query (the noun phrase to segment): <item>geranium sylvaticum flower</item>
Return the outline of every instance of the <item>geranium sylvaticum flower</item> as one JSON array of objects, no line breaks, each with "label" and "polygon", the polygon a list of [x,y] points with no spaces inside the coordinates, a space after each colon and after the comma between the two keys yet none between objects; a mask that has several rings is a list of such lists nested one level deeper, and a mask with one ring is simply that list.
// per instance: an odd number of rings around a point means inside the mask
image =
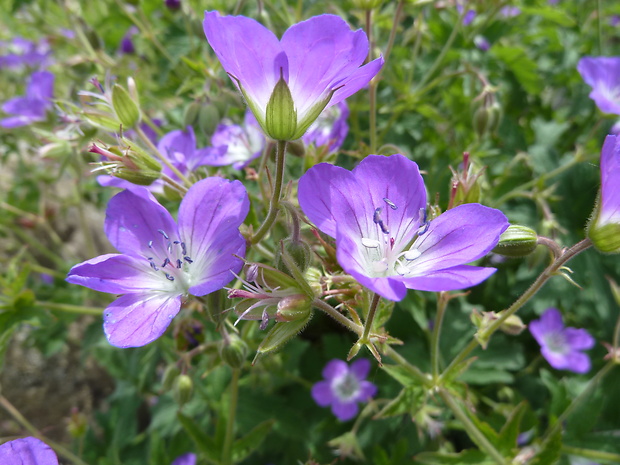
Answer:
[{"label": "geranium sylvaticum flower", "polygon": [[[209,152],[209,148],[197,148],[197,144],[195,134],[192,126],[187,126],[186,130],[176,130],[168,133],[162,137],[157,146],[159,151],[170,160],[171,164],[177,168],[181,174],[186,175],[190,174],[199,167],[208,164],[207,159]],[[162,165],[162,172],[173,179],[178,180],[177,176],[168,166]]]},{"label": "geranium sylvaticum flower", "polygon": [[601,153],[600,165],[601,177],[601,186],[599,198],[590,223],[588,227],[588,236],[600,251],[610,253],[620,253],[620,136],[608,135],[605,140]]},{"label": "geranium sylvaticum flower", "polygon": [[26,437],[7,442],[0,446],[0,463],[8,465],[58,465],[58,460],[54,451],[46,444],[42,441],[34,437]]},{"label": "geranium sylvaticum flower", "polygon": [[52,105],[51,99],[53,94],[54,76],[51,72],[45,71],[39,71],[32,74],[29,79],[26,90],[26,95],[15,97],[5,102],[2,106],[2,110],[7,113],[14,115],[10,117],[0,120],[0,126],[7,128],[13,128],[28,125],[35,122],[45,120],[47,111]]},{"label": "geranium sylvaticum flower", "polygon": [[447,211],[430,222],[426,221],[426,193],[423,181],[416,164],[398,153],[388,157],[372,155],[367,157],[352,171],[324,163],[314,166],[299,181],[299,203],[305,214],[324,233],[336,239],[337,259],[343,269],[363,285],[389,300],[401,300],[405,296],[407,288],[430,291],[445,291],[466,288],[477,284],[488,278],[496,269],[465,265],[488,253],[498,242],[499,236],[508,226],[507,219],[500,211],[477,204],[464,204]]},{"label": "geranium sylvaticum flower", "polygon": [[559,310],[555,308],[549,308],[544,312],[539,320],[532,321],[529,325],[529,330],[541,347],[541,353],[554,369],[573,371],[577,373],[587,373],[590,369],[590,360],[587,354],[582,353],[583,350],[591,349],[596,342],[586,330],[569,327],[564,327],[562,316]]},{"label": "geranium sylvaticum flower", "polygon": [[197,460],[197,458],[196,454],[192,453],[187,453],[178,457],[173,461],[171,465],[195,465]]},{"label": "geranium sylvaticum flower", "polygon": [[161,206],[147,189],[139,187],[119,193],[110,200],[106,213],[105,231],[110,241],[120,253],[103,255],[74,266],[68,274],[67,281],[99,291],[123,295],[108,306],[104,313],[104,331],[111,344],[120,347],[135,347],[144,345],[161,336],[180,309],[183,297],[188,294],[202,296],[220,289],[233,279],[235,273],[240,271],[245,250],[245,240],[238,229],[248,212],[249,202],[246,190],[240,182],[213,177],[198,182],[191,187],[180,204],[178,225],[167,210]]},{"label": "geranium sylvaticum flower", "polygon": [[250,162],[261,155],[265,145],[265,138],[256,120],[251,111],[247,110],[245,114],[243,126],[230,123],[225,121],[218,125],[214,133],[211,138],[211,147],[208,155],[205,159],[205,164],[216,166],[231,165],[236,169],[242,169],[247,166]]},{"label": "geranium sylvaticum flower", "polygon": [[330,361],[324,368],[322,373],[324,380],[313,385],[311,393],[313,398],[318,405],[324,407],[330,406],[334,415],[341,421],[346,421],[355,417],[358,412],[358,402],[368,402],[377,392],[377,387],[365,379],[368,375],[371,365],[369,359],[356,359],[349,367],[346,362],[336,359]]},{"label": "geranium sylvaticum flower", "polygon": [[217,11],[205,12],[204,29],[208,41],[224,68],[241,92],[260,125],[268,136],[276,140],[292,140],[300,138],[324,109],[340,102],[367,85],[384,64],[381,57],[363,65],[369,50],[368,39],[362,30],[352,31],[343,19],[334,15],[320,15],[291,26],[278,41],[276,35],[254,20],[243,16],[221,16]]},{"label": "geranium sylvaticum flower", "polygon": [[602,112],[620,115],[620,57],[584,57],[579,60],[577,69],[584,80],[592,89],[589,95],[595,102]]},{"label": "geranium sylvaticum flower", "polygon": [[304,135],[302,139],[305,144],[314,144],[315,147],[327,146],[327,151],[331,153],[336,152],[342,145],[348,133],[349,128],[347,121],[349,114],[349,110],[345,100],[338,104],[330,107],[321,114]]}]

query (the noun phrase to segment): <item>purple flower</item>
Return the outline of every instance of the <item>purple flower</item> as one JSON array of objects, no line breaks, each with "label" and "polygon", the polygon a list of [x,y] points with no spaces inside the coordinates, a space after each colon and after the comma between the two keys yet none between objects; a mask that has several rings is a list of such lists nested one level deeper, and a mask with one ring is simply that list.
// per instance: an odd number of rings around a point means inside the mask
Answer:
[{"label": "purple flower", "polygon": [[613,135],[620,136],[620,120],[613,124],[609,131],[609,134]]},{"label": "purple flower", "polygon": [[353,362],[350,367],[343,360],[333,359],[324,367],[322,374],[325,380],[314,384],[311,391],[314,401],[321,407],[331,406],[332,412],[339,420],[346,421],[355,417],[358,412],[358,402],[367,402],[377,393],[377,387],[372,383],[364,379],[368,376],[371,365],[368,359],[358,359]]},{"label": "purple flower", "polygon": [[620,25],[620,15],[612,15],[612,16],[609,21],[610,25],[614,27]]},{"label": "purple flower", "polygon": [[608,135],[605,140],[601,154],[600,168],[601,172],[601,183],[600,196],[592,216],[592,220],[588,227],[588,236],[600,251],[608,253],[620,253],[620,191],[618,187],[620,183],[620,136]]},{"label": "purple flower", "polygon": [[7,128],[12,128],[24,126],[39,121],[45,120],[47,111],[52,105],[51,99],[53,94],[54,76],[51,72],[45,71],[40,71],[32,74],[27,85],[26,95],[22,97],[15,97],[5,102],[2,107],[2,111],[16,116],[14,116],[0,120],[0,126]]},{"label": "purple flower", "polygon": [[500,9],[500,15],[506,18],[511,18],[520,15],[521,11],[518,7],[510,6],[506,6]]},{"label": "purple flower", "polygon": [[366,287],[391,300],[400,300],[404,298],[407,288],[430,291],[443,291],[461,289],[476,285],[489,277],[496,269],[464,265],[485,256],[498,242],[499,236],[508,226],[507,219],[500,211],[477,204],[465,204],[449,210],[430,222],[426,221],[426,195],[425,186],[416,164],[398,153],[389,157],[372,155],[367,157],[352,171],[324,163],[314,166],[299,181],[298,193],[300,206],[311,221],[324,233],[336,239],[337,259],[343,269]]},{"label": "purple flower", "polygon": [[135,54],[135,47],[132,40],[133,36],[139,33],[139,29],[135,26],[131,26],[127,31],[121,40],[119,48],[119,52],[123,54]]},{"label": "purple flower", "polygon": [[[463,25],[466,26],[470,25],[473,21],[477,15],[475,10],[473,9],[469,9],[465,14],[463,17],[462,22]],[[456,7],[458,14],[462,14],[465,8],[465,6],[461,3],[457,3]]]},{"label": "purple flower", "polygon": [[490,49],[491,45],[490,43],[485,37],[481,36],[476,36],[474,39],[474,43],[477,48],[482,51],[487,51]]},{"label": "purple flower", "polygon": [[171,465],[195,465],[197,459],[196,454],[192,453],[187,453],[178,457],[173,461]]},{"label": "purple flower", "polygon": [[[169,159],[172,164],[184,175],[191,173],[200,166],[207,164],[207,157],[210,153],[208,148],[197,149],[194,130],[191,126],[187,126],[186,130],[176,130],[164,135],[158,144],[158,150]],[[165,165],[162,168],[162,172],[172,178],[177,179],[176,174]]]},{"label": "purple flower", "polygon": [[135,347],[147,344],[161,336],[180,309],[183,295],[202,296],[222,288],[241,268],[244,262],[233,255],[244,256],[245,240],[238,230],[248,212],[249,202],[245,189],[239,181],[230,182],[222,178],[212,177],[198,182],[191,187],[181,202],[177,224],[165,208],[159,204],[147,189],[138,187],[119,193],[110,200],[106,213],[105,231],[110,241],[121,253],[103,255],[74,266],[68,274],[67,281],[99,291],[123,295],[108,306],[104,313],[104,330],[109,342],[117,347]]},{"label": "purple flower", "polygon": [[169,10],[174,11],[179,10],[181,7],[181,0],[164,0],[164,2],[166,6]]},{"label": "purple flower", "polygon": [[0,446],[0,463],[8,465],[58,465],[58,460],[56,455],[50,447],[39,439],[32,437],[28,437],[6,442]]},{"label": "purple flower", "polygon": [[587,373],[590,369],[590,360],[588,356],[580,351],[591,349],[595,342],[585,329],[565,328],[560,311],[554,308],[548,308],[542,315],[540,319],[532,321],[529,325],[530,331],[541,347],[541,353],[549,363],[555,369],[572,371],[576,373]]},{"label": "purple flower", "polygon": [[245,116],[243,126],[223,123],[218,125],[211,139],[211,143],[212,147],[209,151],[209,155],[205,158],[205,164],[215,166],[222,166],[232,164],[234,169],[243,169],[253,160],[261,155],[265,145],[265,138],[256,120],[251,111],[247,110]]},{"label": "purple flower", "polygon": [[620,57],[584,57],[579,60],[577,69],[586,83],[593,89],[589,95],[595,102],[602,112],[620,115]]},{"label": "purple flower", "polygon": [[205,12],[204,29],[208,41],[214,50],[224,69],[231,77],[241,92],[260,125],[269,137],[278,140],[292,140],[300,138],[323,110],[340,102],[364,87],[378,72],[383,64],[383,57],[362,66],[368,54],[368,39],[362,30],[352,31],[343,19],[334,15],[320,15],[291,26],[279,40],[273,33],[254,20],[243,16],[222,16],[215,12]]},{"label": "purple flower", "polygon": [[51,51],[48,42],[44,40],[37,43],[20,37],[15,37],[9,42],[0,42],[0,68],[17,68],[23,66],[38,67],[42,67],[49,64]]},{"label": "purple flower", "polygon": [[327,146],[330,153],[338,151],[347,136],[349,128],[347,121],[349,114],[349,110],[345,101],[341,101],[336,105],[332,106],[322,113],[310,127],[302,139],[305,144],[314,144],[315,147]]}]

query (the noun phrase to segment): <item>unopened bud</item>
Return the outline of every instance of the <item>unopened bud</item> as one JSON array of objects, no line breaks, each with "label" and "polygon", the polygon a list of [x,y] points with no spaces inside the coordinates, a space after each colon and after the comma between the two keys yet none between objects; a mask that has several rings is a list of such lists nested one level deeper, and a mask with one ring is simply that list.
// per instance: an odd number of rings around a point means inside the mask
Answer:
[{"label": "unopened bud", "polygon": [[620,253],[620,223],[609,223],[602,225],[597,224],[595,220],[588,229],[588,236],[594,245],[600,252],[607,253]]},{"label": "unopened bud", "polygon": [[294,140],[296,141],[292,141],[287,144],[287,151],[295,156],[299,157],[303,157],[305,154],[306,148],[304,143],[300,140]]},{"label": "unopened bud", "polygon": [[[300,240],[296,242],[289,238],[283,240],[282,246],[288,253],[295,264],[299,269],[301,273],[305,273],[312,261],[312,252],[310,246],[305,242]],[[287,267],[282,258],[282,248],[277,248],[275,256],[275,266],[277,269],[286,273],[291,273],[292,271]]]},{"label": "unopened bud", "polygon": [[297,120],[297,114],[290,90],[280,70],[280,78],[275,87],[266,108],[265,130],[268,136],[275,140],[285,141],[292,140],[296,132]]},{"label": "unopened bud", "polygon": [[533,253],[538,244],[538,237],[536,232],[530,228],[519,225],[510,225],[506,231],[500,235],[498,244],[492,251],[497,254],[510,257],[523,257]]},{"label": "unopened bud", "polygon": [[78,439],[84,436],[88,428],[88,422],[87,417],[76,408],[72,408],[71,414],[67,428],[68,432],[72,438]]},{"label": "unopened bud", "polygon": [[220,341],[218,348],[221,359],[232,368],[241,368],[247,357],[249,348],[246,343],[236,334],[232,333],[227,336],[227,338]]},{"label": "unopened bud", "polygon": [[136,125],[140,120],[140,110],[138,105],[124,88],[117,84],[114,84],[112,92],[112,104],[115,112],[123,126],[127,128],[130,128]]},{"label": "unopened bud", "polygon": [[199,102],[195,101],[189,104],[185,109],[183,120],[183,127],[192,126],[198,121],[200,111],[202,106]]},{"label": "unopened bud", "polygon": [[176,402],[181,406],[185,405],[191,399],[193,392],[193,383],[192,379],[188,375],[182,374],[177,377],[173,389],[173,396]]},{"label": "unopened bud", "polygon": [[310,319],[311,314],[310,312],[307,318],[289,322],[276,323],[258,347],[256,356],[253,363],[261,356],[278,350],[284,346],[288,341],[299,333],[306,325]]},{"label": "unopened bud", "polygon": [[198,125],[203,134],[210,136],[215,130],[220,121],[220,114],[217,107],[212,104],[208,104],[201,107],[198,115]]},{"label": "unopened bud", "polygon": [[277,303],[276,321],[281,322],[289,322],[308,318],[311,312],[312,305],[310,300],[306,295],[301,294],[297,295],[293,295],[284,297]]},{"label": "unopened bud", "polygon": [[162,387],[163,391],[167,392],[171,390],[174,385],[176,379],[181,373],[179,369],[176,364],[173,364],[168,366],[164,372],[162,379]]},{"label": "unopened bud", "polygon": [[503,332],[510,335],[519,335],[527,327],[517,315],[511,315],[500,325],[499,329]]}]

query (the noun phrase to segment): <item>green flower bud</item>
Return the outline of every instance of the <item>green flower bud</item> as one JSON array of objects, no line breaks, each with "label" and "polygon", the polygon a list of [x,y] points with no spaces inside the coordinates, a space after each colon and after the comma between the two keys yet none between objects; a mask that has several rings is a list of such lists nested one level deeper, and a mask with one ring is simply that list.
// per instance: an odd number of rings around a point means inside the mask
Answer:
[{"label": "green flower bud", "polygon": [[500,325],[499,329],[503,332],[510,335],[519,335],[527,327],[517,315],[511,315]]},{"label": "green flower bud", "polygon": [[199,111],[198,116],[198,125],[201,131],[205,134],[210,136],[215,130],[220,120],[220,114],[217,107],[211,103],[206,105],[202,105]]},{"label": "green flower bud", "polygon": [[199,102],[195,101],[188,105],[185,109],[183,120],[183,126],[185,127],[189,126],[193,126],[197,121],[199,117],[199,113],[202,106]]},{"label": "green flower bud", "polygon": [[175,400],[181,407],[187,403],[191,399],[193,392],[193,383],[192,379],[188,375],[182,374],[177,377],[173,389],[173,396]]},{"label": "green flower bud", "polygon": [[223,339],[218,346],[218,351],[222,360],[233,369],[241,368],[247,357],[249,349],[246,343],[236,334],[232,333],[227,336],[227,339]]},{"label": "green flower bud", "polygon": [[608,223],[604,225],[599,225],[595,220],[588,229],[587,234],[593,244],[600,252],[607,253],[620,253],[620,224],[616,223]]},{"label": "green flower bud", "polygon": [[299,157],[303,157],[305,154],[306,148],[304,143],[300,140],[294,140],[296,141],[292,141],[287,144],[287,151],[295,156]]},{"label": "green flower bud", "polygon": [[324,274],[317,268],[313,267],[309,267],[305,273],[305,278],[308,283],[312,289],[315,295],[320,295],[323,290],[321,280]]},{"label": "green flower bud", "polygon": [[88,422],[87,417],[76,408],[73,408],[71,414],[67,428],[68,432],[72,438],[78,439],[84,436],[88,428]]},{"label": "green flower bud", "polygon": [[[305,273],[312,261],[312,251],[309,245],[303,241],[293,242],[292,238],[288,238],[283,241],[282,246],[289,254],[292,259],[299,269],[301,273]],[[286,273],[292,273],[283,261],[282,254],[282,248],[277,248],[275,256],[275,267],[279,270]]]},{"label": "green flower bud", "polygon": [[523,257],[533,253],[538,244],[538,237],[535,231],[527,227],[519,225],[510,225],[508,229],[501,234],[498,244],[492,251],[497,254],[509,257]]},{"label": "green flower bud", "polygon": [[281,72],[281,76],[274,89],[266,108],[265,131],[271,139],[286,141],[294,139],[297,123],[297,114],[289,87],[283,77]]},{"label": "green flower bud", "polygon": [[311,312],[312,307],[311,300],[306,295],[301,294],[297,295],[284,296],[277,304],[276,319],[277,322],[289,322],[308,318]]},{"label": "green flower bud", "polygon": [[301,319],[290,322],[277,323],[269,332],[258,348],[253,363],[260,357],[266,354],[279,350],[292,338],[301,332],[311,318],[311,313],[304,319]]},{"label": "green flower bud", "polygon": [[181,373],[179,369],[176,364],[171,364],[165,369],[162,379],[162,389],[166,392],[171,390],[177,378]]},{"label": "green flower bud", "polygon": [[114,84],[112,92],[112,103],[114,110],[120,121],[126,128],[130,128],[136,125],[141,120],[140,110],[138,105],[124,88],[117,84]]}]

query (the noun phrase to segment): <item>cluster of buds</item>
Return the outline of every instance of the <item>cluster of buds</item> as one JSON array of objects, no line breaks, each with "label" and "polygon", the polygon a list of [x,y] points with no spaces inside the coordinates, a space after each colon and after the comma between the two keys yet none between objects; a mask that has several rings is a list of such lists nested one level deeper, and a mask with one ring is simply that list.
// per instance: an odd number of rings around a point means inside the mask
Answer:
[{"label": "cluster of buds", "polygon": [[312,315],[312,302],[314,298],[314,292],[306,281],[301,282],[278,270],[263,264],[253,263],[246,266],[246,280],[240,279],[243,285],[243,289],[229,289],[228,297],[244,299],[234,306],[234,311],[238,316],[237,323],[241,320],[259,320],[261,330],[266,330],[271,320],[276,322],[258,348],[257,356],[277,350],[302,330],[309,321]]},{"label": "cluster of buds", "polygon": [[[501,313],[491,312],[481,312],[474,310],[471,314],[470,318],[472,322],[478,329],[475,336],[483,349],[486,349],[489,339],[487,332],[488,327],[496,320],[500,318]],[[503,332],[510,335],[518,335],[527,327],[517,315],[510,315],[501,325],[499,329]]]},{"label": "cluster of buds", "polygon": [[[138,124],[141,120],[141,115],[139,103],[139,98],[135,82],[131,77],[127,79],[127,89],[117,84],[112,85],[110,75],[106,76],[105,86],[100,83],[97,78],[93,78],[91,82],[98,90],[99,92],[82,91],[78,93],[86,107],[82,113],[86,120],[93,125],[107,131],[119,131],[119,127],[131,128]],[[88,101],[92,97],[95,101]]]},{"label": "cluster of buds", "polygon": [[484,172],[485,168],[477,169],[471,161],[469,152],[463,152],[462,170],[457,171],[450,167],[453,175],[451,182],[451,190],[449,208],[452,208],[462,204],[471,203],[479,203],[481,195],[481,177]]},{"label": "cluster of buds", "polygon": [[123,145],[115,146],[101,147],[93,143],[89,149],[89,152],[100,155],[106,159],[100,162],[101,169],[105,169],[110,175],[126,180],[134,184],[141,185],[150,185],[161,176],[161,165],[146,152],[134,143],[122,137],[118,141]]}]

